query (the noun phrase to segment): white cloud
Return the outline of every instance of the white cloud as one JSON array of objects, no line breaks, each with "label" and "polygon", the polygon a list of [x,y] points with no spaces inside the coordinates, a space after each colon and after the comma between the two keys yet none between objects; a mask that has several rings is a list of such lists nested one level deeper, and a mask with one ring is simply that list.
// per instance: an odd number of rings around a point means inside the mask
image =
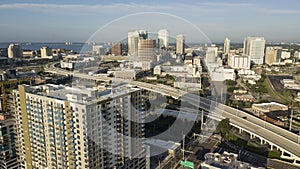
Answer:
[{"label": "white cloud", "polygon": [[254,4],[248,3],[232,3],[216,2],[206,2],[204,3],[199,3],[199,5],[207,6],[216,7],[246,7],[255,6]]},{"label": "white cloud", "polygon": [[71,4],[47,4],[29,3],[16,3],[12,4],[0,4],[0,9],[41,9],[39,10],[48,9],[68,9],[85,11],[94,10],[92,11],[99,10],[117,10],[142,9],[163,9],[170,8],[165,6],[147,5],[132,3],[125,4],[121,3],[112,4],[108,5],[91,5]]},{"label": "white cloud", "polygon": [[282,9],[264,9],[266,13],[281,14],[300,14],[300,10],[296,10]]},{"label": "white cloud", "polygon": [[192,12],[223,12],[229,10],[249,10],[258,12],[262,13],[283,14],[300,14],[300,10],[284,9],[272,9],[260,6],[257,6],[257,4],[249,3],[238,3],[216,2],[201,2],[193,4],[185,3],[187,4],[179,3],[168,3],[156,5],[151,4],[127,3],[117,3],[104,5],[104,4],[93,5],[75,4],[51,4],[29,3],[20,3],[4,4],[0,4],[0,9],[19,9],[35,11],[50,12],[57,12],[61,13],[66,12],[80,12],[81,14],[86,13],[102,13],[109,12],[113,13],[124,12],[129,12],[160,11],[167,11],[174,12],[178,11],[191,13]]}]

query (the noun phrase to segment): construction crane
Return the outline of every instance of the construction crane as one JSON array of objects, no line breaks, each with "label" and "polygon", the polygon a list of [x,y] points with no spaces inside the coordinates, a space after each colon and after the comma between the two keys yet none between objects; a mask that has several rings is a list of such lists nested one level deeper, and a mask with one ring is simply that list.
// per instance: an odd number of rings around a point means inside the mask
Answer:
[{"label": "construction crane", "polygon": [[7,100],[6,96],[5,85],[10,84],[10,85],[12,84],[16,84],[23,81],[27,81],[29,80],[31,84],[31,80],[35,77],[24,77],[22,78],[15,79],[11,79],[4,81],[0,81],[1,92],[2,96],[2,106],[3,106],[2,108],[3,112],[7,112]]}]

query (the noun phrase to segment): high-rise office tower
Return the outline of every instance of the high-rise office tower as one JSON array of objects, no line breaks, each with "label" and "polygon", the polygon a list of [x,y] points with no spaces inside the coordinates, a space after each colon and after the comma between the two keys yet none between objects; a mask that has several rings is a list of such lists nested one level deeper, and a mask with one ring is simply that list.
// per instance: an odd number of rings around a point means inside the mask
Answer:
[{"label": "high-rise office tower", "polygon": [[23,51],[19,44],[10,44],[8,48],[8,58],[16,58],[23,57]]},{"label": "high-rise office tower", "polygon": [[282,47],[266,47],[265,63],[269,65],[271,65],[275,63],[279,63],[281,59]]},{"label": "high-rise office tower", "polygon": [[138,45],[138,60],[141,61],[149,61],[153,62],[155,57],[154,57],[155,55],[156,41],[151,39],[140,39]]},{"label": "high-rise office tower", "polygon": [[244,55],[246,55],[250,56],[251,61],[255,63],[254,64],[262,65],[264,61],[265,39],[262,37],[246,37],[244,41]]},{"label": "high-rise office tower", "polygon": [[162,49],[163,48],[167,49],[169,45],[169,31],[168,33],[167,29],[162,29],[158,31],[158,48]]},{"label": "high-rise office tower", "polygon": [[105,55],[106,53],[106,48],[102,45],[93,45],[92,48],[92,54],[95,55]]},{"label": "high-rise office tower", "polygon": [[141,91],[128,85],[117,86],[111,89],[100,92],[96,89],[90,88],[84,88],[68,87],[60,85],[48,85],[33,86],[20,85],[18,89],[14,91],[14,97],[16,108],[18,137],[17,142],[21,168],[87,168],[99,169],[124,168],[128,169],[135,168],[146,168],[145,148],[143,143],[144,131],[144,115],[142,109],[143,104],[140,99]]},{"label": "high-rise office tower", "polygon": [[122,44],[121,43],[117,43],[113,45],[111,50],[111,54],[116,55],[122,55]]},{"label": "high-rise office tower", "polygon": [[133,56],[133,55],[137,55],[138,47],[139,35],[137,31],[135,30],[131,31],[128,31],[128,55]]},{"label": "high-rise office tower", "polygon": [[224,49],[223,50],[224,54],[229,54],[230,50],[230,39],[226,38],[224,42]]},{"label": "high-rise office tower", "polygon": [[140,39],[138,45],[138,57],[137,61],[138,61],[143,65],[141,66],[143,70],[150,70],[151,68],[156,62],[157,61],[155,52],[156,48],[156,41],[151,39]]},{"label": "high-rise office tower", "polygon": [[17,159],[18,159],[16,151],[16,147],[15,142],[16,138],[14,130],[15,120],[14,116],[13,116],[10,114],[0,114],[0,150],[1,148],[0,155],[0,168],[3,169],[17,169],[18,167],[18,163]]},{"label": "high-rise office tower", "polygon": [[176,53],[182,55],[184,54],[185,50],[185,39],[184,35],[180,34],[181,35],[177,35],[176,40]]},{"label": "high-rise office tower", "polygon": [[216,59],[218,55],[218,47],[217,47],[214,45],[207,47],[205,60],[206,64],[215,63],[216,63]]},{"label": "high-rise office tower", "polygon": [[146,30],[139,30],[138,32],[139,36],[139,39],[148,39],[148,31]]},{"label": "high-rise office tower", "polygon": [[135,30],[131,30],[129,31],[128,32],[128,55],[133,56],[137,56],[138,52],[138,44],[140,39],[147,39],[148,37],[148,32],[145,30],[138,30],[140,31]]},{"label": "high-rise office tower", "polygon": [[47,58],[52,56],[52,49],[47,46],[45,46],[40,49],[41,51],[41,58]]}]

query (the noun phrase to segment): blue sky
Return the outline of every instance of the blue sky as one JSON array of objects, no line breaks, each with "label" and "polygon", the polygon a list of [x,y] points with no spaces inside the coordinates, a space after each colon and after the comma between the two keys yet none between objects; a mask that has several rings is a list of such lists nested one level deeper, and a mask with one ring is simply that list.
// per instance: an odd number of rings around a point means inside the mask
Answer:
[{"label": "blue sky", "polygon": [[[178,0],[166,1],[152,0],[149,2],[122,0],[101,1],[97,0],[84,1],[80,0],[68,0],[64,1],[54,0],[43,1],[37,0],[26,1],[20,0],[2,0],[0,3],[0,42],[11,42],[15,41],[28,42],[62,42],[66,41],[79,42],[84,42],[88,40],[103,41],[117,41],[127,36],[128,29],[146,29],[152,32],[158,31],[159,28],[167,28],[172,36],[181,33],[187,36],[187,41],[192,42],[204,41],[221,42],[225,37],[229,37],[233,42],[242,42],[245,36],[264,36],[268,42],[300,42],[300,0],[250,0],[246,1],[228,0],[194,0],[190,1]],[[149,12],[144,15],[143,12]],[[102,27],[98,32],[97,30]]]}]

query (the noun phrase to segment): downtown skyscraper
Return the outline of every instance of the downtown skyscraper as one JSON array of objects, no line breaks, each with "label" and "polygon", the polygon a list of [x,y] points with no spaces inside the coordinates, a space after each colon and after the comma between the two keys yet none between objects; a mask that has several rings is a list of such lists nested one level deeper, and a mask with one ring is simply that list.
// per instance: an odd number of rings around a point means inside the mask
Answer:
[{"label": "downtown skyscraper", "polygon": [[184,35],[180,34],[181,35],[177,35],[176,40],[176,53],[180,55],[183,55],[185,51],[185,39]]},{"label": "downtown skyscraper", "polygon": [[141,91],[128,85],[122,85],[101,92],[92,88],[80,88],[49,84],[32,87],[25,85],[20,85],[18,89],[14,91],[14,101],[16,108],[17,130],[17,149],[18,149],[20,168],[46,168],[50,169],[55,168],[90,168],[97,169],[101,168],[105,169],[114,168],[146,168],[146,155],[145,148],[143,143],[144,131],[142,104],[140,100]]},{"label": "downtown skyscraper", "polygon": [[23,51],[20,45],[18,44],[10,44],[8,48],[8,58],[19,58],[23,57]]},{"label": "downtown skyscraper", "polygon": [[224,54],[229,54],[230,50],[230,39],[226,38],[224,41],[224,49],[223,50]]},{"label": "downtown skyscraper", "polygon": [[140,39],[147,39],[148,37],[148,32],[145,30],[138,30],[140,31],[135,30],[131,30],[129,31],[128,32],[128,55],[133,56],[137,56],[138,52],[138,44]]},{"label": "downtown skyscraper", "polygon": [[255,64],[262,65],[264,63],[265,47],[265,39],[262,37],[246,37],[244,41],[244,55],[246,55],[250,56],[251,61]]},{"label": "downtown skyscraper", "polygon": [[169,44],[169,33],[167,29],[162,29],[158,31],[158,48],[161,49],[166,48],[164,49],[168,48]]}]

